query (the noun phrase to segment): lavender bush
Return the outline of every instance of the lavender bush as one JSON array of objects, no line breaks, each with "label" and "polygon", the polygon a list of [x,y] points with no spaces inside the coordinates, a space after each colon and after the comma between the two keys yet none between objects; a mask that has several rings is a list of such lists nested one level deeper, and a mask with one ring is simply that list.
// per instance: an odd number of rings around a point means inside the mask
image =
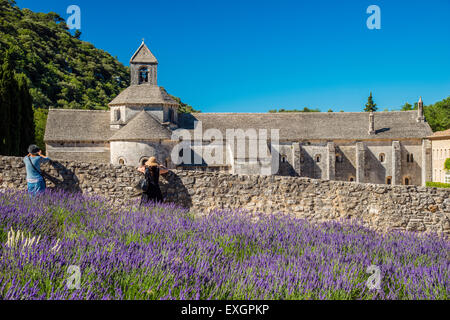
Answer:
[{"label": "lavender bush", "polygon": [[[405,233],[378,234],[355,223],[342,223],[332,222],[314,226],[305,221],[286,215],[250,214],[244,211],[215,211],[206,216],[198,216],[171,204],[116,208],[100,198],[61,193],[49,193],[33,198],[24,193],[9,191],[0,195],[0,299],[447,299],[449,283],[449,241],[436,236]],[[370,290],[366,285],[369,275],[366,270],[371,264],[381,268],[381,288]],[[80,266],[81,280],[79,289],[69,289],[67,270],[71,265]]]}]

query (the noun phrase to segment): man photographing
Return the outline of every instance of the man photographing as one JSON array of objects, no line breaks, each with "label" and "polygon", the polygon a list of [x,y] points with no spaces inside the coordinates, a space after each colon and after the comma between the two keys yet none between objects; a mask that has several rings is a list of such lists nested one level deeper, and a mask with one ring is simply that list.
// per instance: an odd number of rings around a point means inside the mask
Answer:
[{"label": "man photographing", "polygon": [[41,169],[40,168],[41,164],[46,163],[50,161],[50,159],[42,154],[41,149],[35,145],[30,145],[28,149],[28,154],[23,160],[26,168],[28,192],[33,195],[40,193],[45,191],[46,187],[45,181],[41,173]]}]

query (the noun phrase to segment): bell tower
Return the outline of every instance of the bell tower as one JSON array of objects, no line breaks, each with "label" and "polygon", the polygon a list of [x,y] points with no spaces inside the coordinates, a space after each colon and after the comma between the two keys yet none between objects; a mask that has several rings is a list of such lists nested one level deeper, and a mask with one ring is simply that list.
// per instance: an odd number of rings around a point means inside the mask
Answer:
[{"label": "bell tower", "polygon": [[157,86],[157,71],[158,61],[146,45],[143,39],[142,43],[132,57],[130,61],[131,85],[152,85]]}]

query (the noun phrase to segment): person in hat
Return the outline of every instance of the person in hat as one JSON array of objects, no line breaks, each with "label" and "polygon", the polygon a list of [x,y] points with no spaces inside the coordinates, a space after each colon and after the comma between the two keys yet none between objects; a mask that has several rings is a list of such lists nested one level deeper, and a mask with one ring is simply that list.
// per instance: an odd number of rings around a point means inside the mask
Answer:
[{"label": "person in hat", "polygon": [[151,157],[145,164],[137,170],[143,173],[147,182],[148,189],[142,193],[141,203],[150,201],[157,202],[162,202],[163,199],[159,184],[159,178],[160,174],[165,174],[169,171],[166,168],[158,163],[155,157]]},{"label": "person in hat", "polygon": [[42,153],[41,149],[35,145],[30,145],[28,149],[28,154],[23,160],[26,170],[26,178],[27,182],[28,192],[35,196],[38,193],[44,192],[46,188],[45,181],[41,174],[41,164],[46,163],[50,161],[50,159],[44,155]]}]

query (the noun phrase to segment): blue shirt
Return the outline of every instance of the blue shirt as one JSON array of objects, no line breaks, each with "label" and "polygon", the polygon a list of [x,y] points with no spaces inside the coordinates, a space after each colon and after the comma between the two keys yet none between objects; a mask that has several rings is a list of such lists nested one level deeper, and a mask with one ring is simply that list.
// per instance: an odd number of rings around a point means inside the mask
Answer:
[{"label": "blue shirt", "polygon": [[[37,157],[26,157],[23,159],[24,165],[25,163],[27,178],[27,182],[32,183],[36,183],[43,180],[42,176],[40,174],[41,169],[40,168],[41,163],[45,163],[50,161],[50,159],[48,158],[44,158],[40,156],[35,156]],[[38,171],[36,171],[33,167],[30,162],[30,159],[34,166]]]}]

